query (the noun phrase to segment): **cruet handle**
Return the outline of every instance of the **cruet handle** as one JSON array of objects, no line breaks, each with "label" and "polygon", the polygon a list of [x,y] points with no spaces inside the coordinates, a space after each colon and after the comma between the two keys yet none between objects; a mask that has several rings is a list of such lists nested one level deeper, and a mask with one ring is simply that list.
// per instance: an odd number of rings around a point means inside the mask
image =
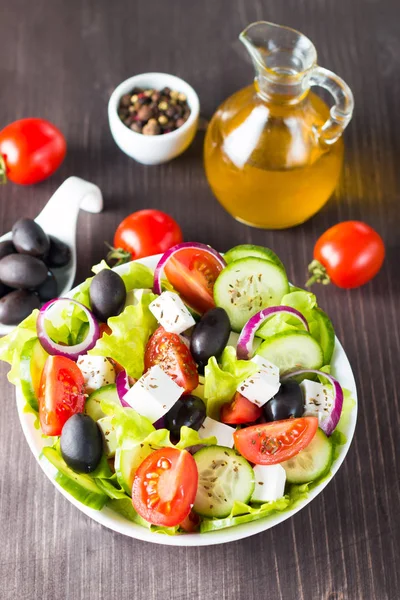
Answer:
[{"label": "cruet handle", "polygon": [[333,96],[335,103],[330,110],[330,117],[318,131],[319,139],[322,144],[331,145],[335,143],[340,137],[344,130],[351,120],[354,106],[354,101],[352,92],[348,85],[338,76],[329,70],[319,66],[316,66],[311,73],[308,83],[311,86],[319,86],[327,90]]}]

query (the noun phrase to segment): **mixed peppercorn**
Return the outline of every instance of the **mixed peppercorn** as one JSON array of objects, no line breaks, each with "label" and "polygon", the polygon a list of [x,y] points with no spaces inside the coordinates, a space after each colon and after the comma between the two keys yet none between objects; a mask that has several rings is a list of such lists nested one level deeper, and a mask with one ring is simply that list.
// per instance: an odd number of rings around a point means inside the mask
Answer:
[{"label": "mixed peppercorn", "polygon": [[160,91],[152,89],[146,89],[135,87],[131,92],[122,96],[119,104],[118,113],[121,120],[125,125],[134,131],[146,135],[155,135],[168,133],[177,129],[185,123],[191,113],[187,100],[186,95],[175,90],[165,87]]}]

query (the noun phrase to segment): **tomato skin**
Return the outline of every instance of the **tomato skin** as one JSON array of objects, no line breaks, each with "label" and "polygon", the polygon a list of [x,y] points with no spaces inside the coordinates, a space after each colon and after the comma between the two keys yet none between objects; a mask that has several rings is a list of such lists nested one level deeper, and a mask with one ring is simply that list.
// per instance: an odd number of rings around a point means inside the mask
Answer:
[{"label": "tomato skin", "polygon": [[218,261],[209,254],[199,249],[195,249],[183,248],[171,257],[164,268],[165,275],[175,290],[177,290],[187,304],[200,314],[202,314],[215,307],[215,302],[213,296],[214,283],[223,267]]},{"label": "tomato skin", "polygon": [[75,362],[68,358],[60,356],[49,356],[46,361],[41,378],[39,397],[39,416],[42,432],[46,435],[53,436],[60,435],[64,424],[74,413],[83,412],[85,403],[84,386],[84,379],[82,374]]},{"label": "tomato skin", "polygon": [[65,158],[66,152],[66,141],[60,130],[46,120],[35,118],[28,118],[13,122],[0,131],[0,153],[5,161],[7,178],[15,183],[25,185],[37,183],[47,178],[57,170]]},{"label": "tomato skin", "polygon": [[310,443],[316,433],[318,426],[318,419],[315,417],[301,417],[255,425],[235,431],[234,436],[235,446],[239,453],[250,462],[255,464],[266,465],[276,464],[289,459],[296,455]]},{"label": "tomato skin", "polygon": [[187,533],[193,533],[198,531],[200,526],[200,517],[193,511],[191,511],[188,515],[180,524],[180,528],[184,530]]},{"label": "tomato skin", "polygon": [[183,522],[189,515],[196,496],[198,481],[198,473],[196,464],[193,458],[187,451],[168,447],[156,451],[151,454],[141,463],[136,472],[132,488],[132,502],[137,513],[150,523],[162,526],[176,526]]},{"label": "tomato skin", "polygon": [[199,378],[196,364],[193,359],[189,349],[177,334],[166,332],[163,327],[159,327],[150,338],[146,347],[144,360],[145,372],[153,366],[158,365],[179,385],[185,389],[184,394],[189,394],[198,386]]},{"label": "tomato skin", "polygon": [[373,278],[381,269],[385,255],[385,249],[383,241],[379,234],[367,224],[359,221],[347,221],[338,224],[327,230],[318,240],[314,248],[314,258],[324,266],[332,282],[339,287],[348,289],[362,286]]},{"label": "tomato skin", "polygon": [[221,409],[221,422],[228,424],[241,424],[255,422],[262,414],[262,408],[251,402],[237,391],[232,401],[223,405]]},{"label": "tomato skin", "polygon": [[182,242],[183,238],[181,229],[175,220],[164,212],[153,209],[145,209],[131,214],[122,221],[115,232],[114,241],[114,247],[123,249],[131,253],[132,259],[136,259],[156,254],[163,253],[173,246]]}]

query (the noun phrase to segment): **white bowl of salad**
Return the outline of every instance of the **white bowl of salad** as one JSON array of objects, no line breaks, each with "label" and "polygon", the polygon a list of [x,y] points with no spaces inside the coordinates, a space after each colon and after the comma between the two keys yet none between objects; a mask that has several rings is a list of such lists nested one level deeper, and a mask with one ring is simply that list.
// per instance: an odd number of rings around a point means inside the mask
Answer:
[{"label": "white bowl of salad", "polygon": [[19,418],[29,446],[47,476],[67,499],[92,519],[120,533],[149,542],[181,546],[202,546],[237,540],[267,530],[295,514],[321,492],[342,464],[354,434],[357,412],[356,388],[351,367],[328,316],[320,309],[314,294],[289,284],[284,266],[273,251],[259,246],[240,245],[223,255],[200,243],[183,243],[162,254],[109,269],[104,261],[93,269],[94,275],[61,299],[52,300],[0,341],[0,358],[12,364],[8,379],[16,385]]}]

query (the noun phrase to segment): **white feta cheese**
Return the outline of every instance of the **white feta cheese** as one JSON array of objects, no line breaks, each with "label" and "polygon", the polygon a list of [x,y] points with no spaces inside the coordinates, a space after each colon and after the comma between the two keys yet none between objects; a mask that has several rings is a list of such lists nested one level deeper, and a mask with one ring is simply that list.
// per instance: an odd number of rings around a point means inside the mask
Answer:
[{"label": "white feta cheese", "polygon": [[135,306],[136,305],[140,303],[141,303],[143,295],[147,293],[152,293],[151,289],[144,288],[142,289],[138,289],[130,290],[127,294],[126,298],[125,307],[131,305]]},{"label": "white feta cheese", "polygon": [[169,291],[165,291],[149,305],[149,309],[163,328],[168,332],[179,334],[195,325],[195,321],[191,314],[179,296],[175,293]]},{"label": "white feta cheese", "polygon": [[227,447],[232,448],[234,444],[233,434],[235,430],[228,425],[219,422],[207,416],[199,430],[199,437],[203,439],[208,437],[215,436],[217,439],[217,445],[223,446]]},{"label": "white feta cheese", "polygon": [[110,361],[106,357],[98,356],[84,355],[78,357],[77,364],[84,378],[86,392],[90,393],[106,385],[115,383],[116,375],[114,367]]},{"label": "white feta cheese", "polygon": [[331,412],[334,398],[333,393],[331,389],[318,382],[305,379],[300,384],[303,392],[305,411],[303,416],[313,416],[318,417],[319,422]]},{"label": "white feta cheese", "polygon": [[284,491],[286,479],[286,473],[284,468],[279,463],[274,465],[255,465],[253,469],[255,478],[255,488],[251,500],[260,503],[276,501],[284,495]]},{"label": "white feta cheese", "polygon": [[124,397],[124,400],[141,415],[146,417],[153,423],[167,413],[184,392],[184,388],[181,387],[162,370],[160,366],[157,365],[150,368],[131,388]]},{"label": "white feta cheese", "polygon": [[112,424],[112,416],[107,416],[97,420],[97,424],[100,428],[103,436],[104,443],[104,447],[107,458],[114,457],[117,446],[117,441],[115,428]]},{"label": "white feta cheese", "polygon": [[237,391],[253,403],[260,407],[274,397],[279,390],[280,386],[279,377],[279,368],[277,367],[267,360],[256,354],[252,360],[259,367],[259,371],[247,378],[237,387]]}]

